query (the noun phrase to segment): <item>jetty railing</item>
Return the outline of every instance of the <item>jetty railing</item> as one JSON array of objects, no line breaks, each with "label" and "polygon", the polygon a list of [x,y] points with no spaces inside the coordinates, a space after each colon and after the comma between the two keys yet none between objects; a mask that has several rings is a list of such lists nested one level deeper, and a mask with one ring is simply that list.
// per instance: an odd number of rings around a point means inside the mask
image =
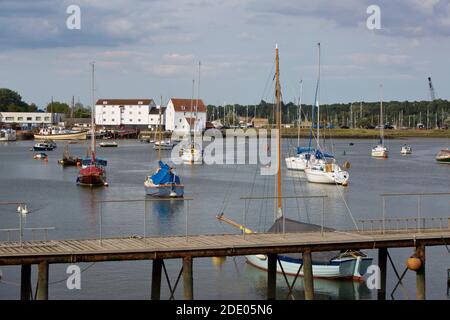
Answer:
[{"label": "jetty railing", "polygon": [[356,221],[360,227],[360,232],[375,232],[398,231],[406,231],[419,232],[425,229],[433,229],[446,230],[450,229],[450,217],[424,217],[418,218],[396,218],[374,219],[360,219]]},{"label": "jetty railing", "polygon": [[[422,201],[424,197],[441,196],[450,196],[450,192],[431,192],[427,193],[386,193],[380,194],[382,201],[382,224],[381,229],[384,233],[386,229],[386,224],[396,219],[390,219],[386,218],[386,198],[403,197],[415,197],[417,204],[417,218],[408,218],[402,220],[407,220],[405,225],[408,229],[408,221],[415,221],[416,226],[415,230],[419,231],[426,227],[426,221],[432,221],[440,218],[425,217],[425,221],[422,212]],[[369,221],[373,219],[367,219],[364,221]],[[446,225],[449,227],[449,224]],[[358,220],[361,222],[362,220]]]},{"label": "jetty railing", "polygon": [[189,222],[188,224],[189,216],[189,202],[193,200],[193,198],[184,197],[180,198],[156,198],[134,199],[127,199],[105,200],[100,200],[95,202],[99,205],[99,225],[100,223],[99,230],[99,241],[102,246],[103,242],[103,204],[108,203],[129,203],[144,202],[144,223],[143,238],[145,239],[147,236],[147,202],[160,202],[167,201],[165,202],[180,201],[187,202],[187,205],[185,209],[185,233],[186,241],[188,240],[189,230]]}]

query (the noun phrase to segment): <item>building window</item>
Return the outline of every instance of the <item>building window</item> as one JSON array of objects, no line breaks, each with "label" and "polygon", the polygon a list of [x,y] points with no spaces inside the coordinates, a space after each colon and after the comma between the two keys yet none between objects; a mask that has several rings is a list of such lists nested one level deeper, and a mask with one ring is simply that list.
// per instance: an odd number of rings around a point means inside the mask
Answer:
[{"label": "building window", "polygon": [[32,117],[27,117],[27,121],[32,121]]},{"label": "building window", "polygon": [[14,121],[14,117],[5,117],[6,121]]},{"label": "building window", "polygon": [[103,111],[103,114],[106,114],[106,111]]},{"label": "building window", "polygon": [[23,117],[18,117],[18,121],[23,121]]},{"label": "building window", "polygon": [[50,117],[44,117],[45,122],[46,121],[50,121]]},{"label": "building window", "polygon": [[103,119],[103,122],[106,122],[106,119]]},{"label": "building window", "polygon": [[112,111],[111,114],[114,114],[116,112]]},{"label": "building window", "polygon": [[141,122],[141,119],[138,119],[138,122]]},{"label": "building window", "polygon": [[141,115],[141,112],[139,110],[138,115]]},{"label": "building window", "polygon": [[182,121],[182,119],[179,119],[180,124]]},{"label": "building window", "polygon": [[176,126],[175,124],[175,128],[178,128],[177,124]]},{"label": "building window", "polygon": [[110,120],[113,122],[115,122],[115,119],[113,118]]},{"label": "building window", "polygon": [[41,121],[42,118],[39,116],[37,118],[36,116],[36,121]]},{"label": "building window", "polygon": [[132,119],[129,119],[130,124],[132,121]]},{"label": "building window", "polygon": [[129,114],[132,115],[132,111],[130,111]]}]

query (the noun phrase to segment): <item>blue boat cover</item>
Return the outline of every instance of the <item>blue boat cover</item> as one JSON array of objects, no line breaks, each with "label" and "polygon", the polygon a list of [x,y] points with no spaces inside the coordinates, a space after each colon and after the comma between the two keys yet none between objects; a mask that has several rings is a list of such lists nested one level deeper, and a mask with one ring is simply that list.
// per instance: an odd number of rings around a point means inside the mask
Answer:
[{"label": "blue boat cover", "polygon": [[334,158],[334,156],[326,153],[322,153],[320,150],[316,150],[315,155],[315,156],[317,159]]},{"label": "blue boat cover", "polygon": [[314,152],[315,150],[315,149],[308,147],[297,147],[297,154],[308,153]]},{"label": "blue boat cover", "polygon": [[[97,158],[96,157],[95,162],[101,166],[107,167],[107,161],[103,159],[99,158]],[[91,165],[92,159],[92,158],[88,157],[90,158],[84,158],[82,161],[82,165],[86,166]]]},{"label": "blue boat cover", "polygon": [[151,177],[152,180],[155,185],[165,184],[169,184],[171,183],[176,184],[180,184],[180,179],[177,175],[172,172],[170,166],[161,161],[159,161],[159,163],[160,169],[153,175]]}]

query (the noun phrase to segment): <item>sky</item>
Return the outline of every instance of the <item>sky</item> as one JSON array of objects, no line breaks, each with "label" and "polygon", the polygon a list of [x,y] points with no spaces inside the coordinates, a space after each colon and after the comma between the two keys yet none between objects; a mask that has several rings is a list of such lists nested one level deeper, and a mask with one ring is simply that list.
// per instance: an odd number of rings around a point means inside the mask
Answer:
[{"label": "sky", "polygon": [[[275,44],[279,46],[283,101],[296,101],[300,94],[300,80],[304,80],[302,102],[312,104],[317,76],[318,55],[317,42],[321,42],[321,103],[363,101],[379,101],[381,93],[378,85],[383,84],[383,100],[427,100],[430,96],[426,79],[431,75],[437,98],[450,99],[450,0],[344,0],[334,1],[314,0],[93,0],[0,0],[0,86],[18,91],[26,102],[42,106],[47,104],[53,95],[55,100],[69,102],[73,96],[85,104],[90,104],[90,62],[96,61],[96,98],[153,98],[158,104],[162,95],[164,103],[171,97],[188,98],[192,97],[192,79],[196,80],[195,91],[208,104],[256,104],[262,99],[269,101],[273,99],[273,67]],[[370,30],[366,24],[368,17],[367,8],[374,4],[379,6],[381,29]],[[67,29],[66,22],[70,15],[65,12],[71,4],[80,7],[80,29]],[[201,64],[199,84],[199,60]]]}]

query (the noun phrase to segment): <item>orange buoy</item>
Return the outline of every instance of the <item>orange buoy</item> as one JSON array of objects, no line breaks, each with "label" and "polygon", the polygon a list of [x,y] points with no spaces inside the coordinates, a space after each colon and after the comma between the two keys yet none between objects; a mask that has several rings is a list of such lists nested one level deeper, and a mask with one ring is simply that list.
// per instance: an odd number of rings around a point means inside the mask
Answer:
[{"label": "orange buoy", "polygon": [[421,259],[418,258],[413,256],[413,257],[408,258],[407,263],[407,267],[408,269],[413,271],[417,271],[421,268],[422,264],[422,263]]}]

